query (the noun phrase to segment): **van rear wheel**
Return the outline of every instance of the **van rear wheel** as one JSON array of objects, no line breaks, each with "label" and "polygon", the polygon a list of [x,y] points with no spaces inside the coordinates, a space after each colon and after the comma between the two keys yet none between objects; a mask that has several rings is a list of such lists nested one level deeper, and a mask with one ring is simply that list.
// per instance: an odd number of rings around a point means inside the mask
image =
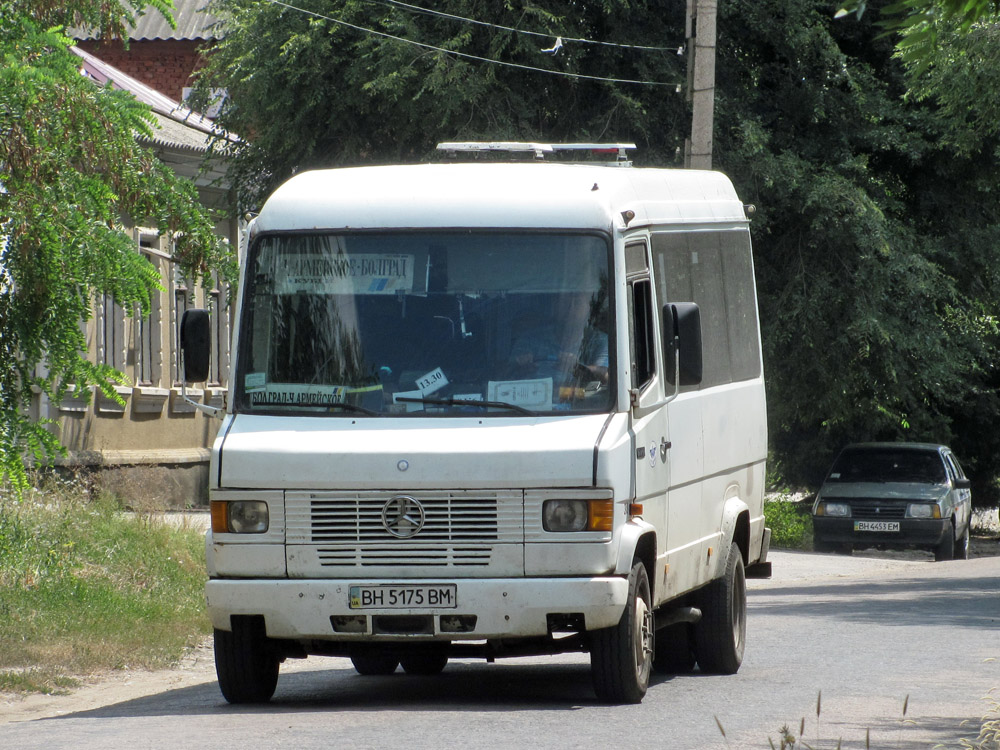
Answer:
[{"label": "van rear wheel", "polygon": [[698,664],[703,672],[719,674],[735,674],[741,665],[744,652],[746,635],[746,586],[742,553],[734,542],[730,548],[723,577],[713,581],[701,590],[699,599],[703,617],[694,625],[695,651]]},{"label": "van rear wheel", "polygon": [[231,704],[250,703],[263,703],[269,701],[275,691],[281,660],[273,643],[267,638],[263,617],[232,617],[232,632],[214,629],[214,649],[216,669],[220,688],[225,699]]},{"label": "van rear wheel", "polygon": [[654,639],[653,613],[651,607],[651,596],[647,573],[642,562],[636,560],[629,574],[628,602],[618,625],[592,632],[590,648],[592,677],[595,692],[601,701],[609,703],[640,703],[647,690],[652,666]]}]

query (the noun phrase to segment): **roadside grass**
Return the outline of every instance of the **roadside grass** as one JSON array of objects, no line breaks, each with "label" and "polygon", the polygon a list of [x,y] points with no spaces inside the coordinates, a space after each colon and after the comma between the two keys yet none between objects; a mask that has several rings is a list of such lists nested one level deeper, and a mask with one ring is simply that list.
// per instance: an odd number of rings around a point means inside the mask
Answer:
[{"label": "roadside grass", "polygon": [[122,503],[105,493],[93,496],[79,484],[50,478],[17,501],[8,493],[0,494],[0,692],[66,692],[82,677],[111,669],[164,667],[178,660],[187,646],[194,645],[211,632],[202,601],[205,575],[203,537],[201,531],[167,524],[154,513],[124,513]]},{"label": "roadside grass", "polygon": [[[824,748],[831,750],[840,750],[843,746],[844,738],[826,740],[822,738],[822,690],[816,700],[815,737],[807,742],[807,719],[802,717],[798,727],[798,735],[787,723],[778,729],[777,744],[772,736],[767,738],[771,750],[820,750]],[[1000,704],[992,689],[983,699],[991,706],[978,722],[969,721],[961,722],[963,726],[978,726],[978,735],[973,738],[966,737],[958,739],[955,744],[934,744],[930,750],[946,750],[950,748],[961,748],[965,750],[996,750],[1000,745]],[[911,742],[904,743],[904,732],[907,726],[919,726],[919,722],[907,717],[909,698],[908,694],[903,700],[901,714],[894,727],[892,721],[880,727],[878,733],[883,737],[873,744],[871,727],[866,728],[863,747],[867,750],[876,747],[885,748],[911,746]],[[722,723],[715,717],[716,724],[727,745],[731,747]],[[890,736],[886,745],[885,736],[896,734],[894,742]]]}]

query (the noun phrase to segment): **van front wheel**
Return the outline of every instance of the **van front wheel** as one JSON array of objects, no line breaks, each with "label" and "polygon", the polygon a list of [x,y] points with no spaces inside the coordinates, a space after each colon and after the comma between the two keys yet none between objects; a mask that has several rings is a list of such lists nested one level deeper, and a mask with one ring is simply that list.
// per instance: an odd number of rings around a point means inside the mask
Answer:
[{"label": "van front wheel", "polygon": [[232,632],[214,629],[214,654],[219,685],[224,698],[231,704],[268,702],[275,691],[279,670],[280,659],[272,642],[267,639],[263,618],[251,617],[232,617]]},{"label": "van front wheel", "polygon": [[618,625],[592,632],[590,649],[592,676],[595,692],[601,701],[609,703],[640,703],[647,690],[652,666],[654,638],[653,614],[651,608],[651,596],[647,573],[643,564],[636,560],[629,574],[628,602]]},{"label": "van front wheel", "polygon": [[703,672],[719,674],[735,674],[739,669],[744,653],[746,633],[746,587],[742,553],[735,543],[731,545],[723,577],[713,581],[701,590],[699,599],[703,617],[694,626],[695,652],[699,666]]}]

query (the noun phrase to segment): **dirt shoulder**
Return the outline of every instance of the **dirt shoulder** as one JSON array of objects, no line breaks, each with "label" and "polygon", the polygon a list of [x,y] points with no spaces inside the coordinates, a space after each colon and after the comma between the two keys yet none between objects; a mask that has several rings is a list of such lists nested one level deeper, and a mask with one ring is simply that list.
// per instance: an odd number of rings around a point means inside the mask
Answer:
[{"label": "dirt shoulder", "polygon": [[35,694],[24,696],[0,692],[0,724],[61,716],[124,702],[171,690],[211,682],[216,679],[211,638],[197,647],[189,650],[177,665],[169,669],[152,671],[146,670],[123,670],[83,677],[83,686],[59,695],[43,695]]}]

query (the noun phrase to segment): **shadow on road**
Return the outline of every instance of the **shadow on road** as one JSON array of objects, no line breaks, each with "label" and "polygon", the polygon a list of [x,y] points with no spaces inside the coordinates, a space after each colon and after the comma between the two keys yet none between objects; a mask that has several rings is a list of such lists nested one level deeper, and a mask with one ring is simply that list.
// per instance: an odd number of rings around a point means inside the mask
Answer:
[{"label": "shadow on road", "polygon": [[[586,707],[599,707],[591,686],[589,662],[568,665],[539,660],[538,664],[492,665],[481,662],[452,662],[441,675],[433,676],[412,676],[399,671],[389,676],[360,676],[351,668],[315,669],[281,672],[275,697],[268,704],[247,706],[229,705],[224,701],[215,682],[171,690],[106,706],[38,720],[43,721],[79,718],[113,718],[220,714],[224,715],[345,711],[423,711],[441,709],[451,712],[474,711],[571,711]],[[674,677],[654,675],[653,685],[671,681]],[[342,659],[330,660],[342,664],[349,663]],[[315,657],[311,662],[317,663],[324,657]]]},{"label": "shadow on road", "polygon": [[750,592],[749,603],[751,614],[791,615],[844,620],[854,623],[876,623],[881,625],[924,626],[946,625],[973,628],[995,628],[1000,620],[1000,578],[988,576],[973,578],[895,578],[883,581],[871,580],[840,583],[835,580],[816,584],[787,584]]}]

